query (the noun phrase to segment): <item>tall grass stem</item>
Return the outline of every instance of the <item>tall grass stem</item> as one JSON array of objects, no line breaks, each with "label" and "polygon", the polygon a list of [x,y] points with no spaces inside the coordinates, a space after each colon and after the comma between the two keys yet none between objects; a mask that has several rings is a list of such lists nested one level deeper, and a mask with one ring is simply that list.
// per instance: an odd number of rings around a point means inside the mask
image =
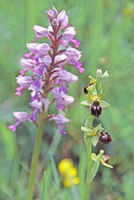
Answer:
[{"label": "tall grass stem", "polygon": [[44,124],[44,119],[43,121],[44,117],[45,111],[42,111],[41,115],[40,113],[40,120],[39,124],[38,129],[35,140],[33,151],[31,163],[30,173],[28,185],[28,191],[26,200],[32,200],[33,198],[34,188],[34,184],[36,175],[36,171],[38,163],[39,156],[41,147],[41,141],[43,132]]}]

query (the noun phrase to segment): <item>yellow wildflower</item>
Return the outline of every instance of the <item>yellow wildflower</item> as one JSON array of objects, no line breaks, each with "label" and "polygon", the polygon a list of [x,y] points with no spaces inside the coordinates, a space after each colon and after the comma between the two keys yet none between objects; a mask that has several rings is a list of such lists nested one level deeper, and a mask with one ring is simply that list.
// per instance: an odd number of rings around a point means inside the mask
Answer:
[{"label": "yellow wildflower", "polygon": [[80,181],[78,177],[77,176],[77,172],[78,174],[77,170],[73,164],[72,160],[70,159],[65,158],[67,159],[62,159],[58,165],[58,169],[60,173],[63,177],[63,185],[66,187],[71,187],[71,186],[79,183]]}]

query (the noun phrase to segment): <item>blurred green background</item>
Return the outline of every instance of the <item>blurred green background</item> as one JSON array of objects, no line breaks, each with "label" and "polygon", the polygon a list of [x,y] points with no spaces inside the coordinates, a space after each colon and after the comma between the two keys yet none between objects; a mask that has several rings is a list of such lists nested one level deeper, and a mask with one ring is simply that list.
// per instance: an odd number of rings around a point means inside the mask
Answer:
[{"label": "blurred green background", "polygon": [[[68,200],[74,199],[80,200],[84,187],[84,182],[86,166],[86,153],[83,138],[83,132],[79,129],[84,123],[89,114],[88,108],[80,105],[80,102],[86,99],[83,93],[83,88],[89,81],[87,77],[89,75],[95,76],[96,70],[100,67],[104,73],[107,69],[111,77],[105,87],[105,96],[104,100],[108,101],[112,106],[104,110],[102,115],[99,119],[105,129],[109,131],[115,141],[106,146],[98,145],[94,148],[94,152],[98,153],[100,148],[105,149],[105,153],[109,154],[111,158],[109,163],[115,166],[113,170],[100,166],[98,174],[92,184],[92,191],[90,200],[134,200],[134,135],[133,131],[134,121],[133,117],[134,109],[134,92],[133,88],[134,72],[134,1],[128,0],[67,0],[61,1],[51,0],[47,1],[43,0],[0,0],[0,89],[1,93],[0,98],[0,122],[0,200],[23,200],[26,198],[27,186],[27,180],[29,167],[36,130],[33,124],[26,123],[18,128],[17,133],[13,133],[6,127],[13,122],[12,111],[26,111],[30,108],[28,107],[29,99],[29,93],[25,91],[21,98],[14,95],[16,85],[15,78],[21,69],[20,60],[27,51],[26,47],[26,43],[30,43],[34,37],[33,29],[34,24],[48,27],[48,22],[45,13],[53,4],[59,11],[63,9],[67,11],[71,24],[77,29],[77,37],[81,42],[80,49],[83,55],[81,60],[83,63],[85,70],[84,74],[78,74],[77,70],[69,68],[75,74],[79,76],[79,81],[71,85],[69,94],[75,96],[75,102],[68,109],[68,116],[71,120],[67,127],[68,135],[61,137],[57,131],[55,131],[55,127],[47,123],[44,131],[36,183],[35,199],[40,199],[39,195],[42,190],[42,178],[46,163],[49,158],[48,150],[53,155],[56,166],[60,160],[66,157],[73,159],[74,163],[78,168],[78,175],[81,181],[79,185],[74,190],[70,190],[63,187],[55,188],[55,180],[53,174],[54,169],[48,169],[46,187],[48,192],[45,197],[46,200],[52,199],[57,200],[61,199]],[[61,195],[57,198],[57,193]],[[73,195],[77,195],[76,199]]]}]

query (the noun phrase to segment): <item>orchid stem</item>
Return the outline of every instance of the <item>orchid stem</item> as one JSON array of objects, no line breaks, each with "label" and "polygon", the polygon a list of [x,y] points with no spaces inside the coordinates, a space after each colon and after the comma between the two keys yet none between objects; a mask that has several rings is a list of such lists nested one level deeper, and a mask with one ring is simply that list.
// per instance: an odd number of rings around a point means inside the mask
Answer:
[{"label": "orchid stem", "polygon": [[28,185],[28,190],[27,199],[25,200],[33,200],[34,186],[35,179],[37,166],[38,165],[38,161],[41,147],[41,142],[43,131],[44,124],[44,120],[43,120],[45,112],[43,110],[42,113],[40,115],[40,119],[38,129],[35,140],[33,151],[31,163],[30,173]]},{"label": "orchid stem", "polygon": [[[84,133],[84,140],[86,145],[87,155],[87,172],[86,183],[84,192],[82,200],[89,200],[90,194],[90,186],[88,180],[89,176],[91,172],[92,166],[92,161],[91,157],[92,151],[92,138],[87,136],[87,133]],[[88,117],[85,123],[85,126],[88,127],[92,127],[94,117],[93,116],[89,116],[91,117]]]},{"label": "orchid stem", "polygon": [[87,155],[87,163],[88,167],[87,172],[87,179],[89,175],[92,167],[92,161],[91,157],[92,149],[92,143],[91,138],[88,138],[86,143]]},{"label": "orchid stem", "polygon": [[87,155],[87,172],[86,183],[84,193],[82,200],[87,200],[88,199],[89,200],[90,194],[90,189],[91,189],[88,182],[88,178],[90,174],[92,167],[92,161],[91,157],[92,149],[92,143],[91,138],[88,138],[85,143],[86,143]]}]

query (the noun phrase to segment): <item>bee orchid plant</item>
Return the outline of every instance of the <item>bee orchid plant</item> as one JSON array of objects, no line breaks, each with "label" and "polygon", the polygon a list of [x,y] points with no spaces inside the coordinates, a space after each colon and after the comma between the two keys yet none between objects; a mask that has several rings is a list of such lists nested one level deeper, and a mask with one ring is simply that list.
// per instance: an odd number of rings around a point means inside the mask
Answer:
[{"label": "bee orchid plant", "polygon": [[[93,76],[87,76],[90,80],[88,84],[84,87],[84,90],[83,90],[87,97],[87,99],[80,104],[87,106],[90,112],[90,115],[87,119],[84,126],[81,127],[81,130],[84,131],[84,140],[86,145],[87,153],[87,174],[85,190],[83,195],[83,199],[81,200],[85,200],[89,199],[91,182],[92,182],[98,170],[100,162],[105,166],[110,167],[108,168],[113,168],[112,166],[108,164],[108,162],[110,158],[110,156],[104,154],[104,150],[100,150],[99,154],[97,155],[94,153],[92,153],[92,145],[96,146],[98,142],[99,142],[103,144],[108,144],[113,140],[109,133],[106,131],[104,131],[104,129],[101,124],[99,124],[95,127],[93,127],[93,122],[95,118],[99,118],[102,113],[103,113],[103,109],[108,107],[111,105],[102,99],[105,95],[103,91],[103,87],[105,83],[108,79],[109,75],[107,71],[103,74],[101,70],[102,69],[98,69],[96,73],[96,78],[91,77]],[[96,163],[92,164],[92,159]]]}]

